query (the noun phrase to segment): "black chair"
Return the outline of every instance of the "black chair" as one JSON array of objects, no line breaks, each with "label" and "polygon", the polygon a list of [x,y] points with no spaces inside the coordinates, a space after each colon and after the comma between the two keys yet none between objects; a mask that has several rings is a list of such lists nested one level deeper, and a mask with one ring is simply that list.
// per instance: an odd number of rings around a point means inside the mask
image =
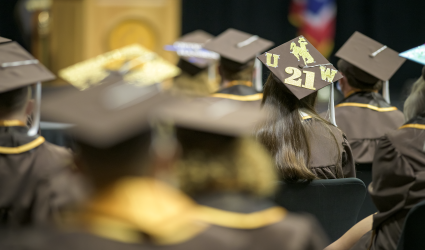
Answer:
[{"label": "black chair", "polygon": [[48,122],[40,122],[40,131],[42,136],[49,142],[57,145],[60,146],[71,148],[73,148],[73,141],[72,139],[66,132],[71,126],[72,125],[56,123]]},{"label": "black chair", "polygon": [[425,249],[425,242],[424,238],[425,226],[425,200],[416,205],[411,209],[407,215],[402,231],[398,245],[397,250]]},{"label": "black chair", "polygon": [[279,190],[275,198],[276,203],[293,212],[306,212],[315,216],[319,221],[332,242],[336,240],[344,234],[349,229],[356,224],[358,215],[366,193],[366,188],[363,182],[356,178],[347,178],[345,179],[315,180],[309,183],[291,183],[279,182],[280,185]]},{"label": "black chair", "polygon": [[[369,185],[372,181],[372,163],[368,163],[370,164],[356,164],[356,177],[364,182],[366,189],[367,189]],[[370,194],[366,191],[366,195],[358,216],[357,220],[358,222],[367,217],[377,212],[377,209],[372,200]]]}]

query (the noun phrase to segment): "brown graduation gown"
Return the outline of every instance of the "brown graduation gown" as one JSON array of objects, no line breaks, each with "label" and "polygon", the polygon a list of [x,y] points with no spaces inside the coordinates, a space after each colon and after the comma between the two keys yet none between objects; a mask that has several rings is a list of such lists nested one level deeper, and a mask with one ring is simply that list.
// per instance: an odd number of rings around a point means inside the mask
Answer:
[{"label": "brown graduation gown", "polygon": [[244,234],[249,241],[246,249],[283,249],[287,250],[322,249],[326,246],[327,238],[318,224],[310,217],[289,213],[285,209],[276,206],[271,202],[264,199],[235,193],[218,193],[201,197],[196,201],[202,205],[199,217],[203,221]]},{"label": "brown graduation gown", "polygon": [[369,92],[356,92],[346,98],[335,107],[335,114],[336,122],[339,128],[345,133],[347,137],[353,152],[354,159],[356,163],[372,163],[374,154],[380,137],[384,136],[385,134],[395,130],[404,123],[404,117],[402,113],[387,103],[379,93]]},{"label": "brown graduation gown", "polygon": [[[373,228],[375,235],[373,239],[372,249],[396,249],[406,215],[411,208],[419,202],[425,199],[425,154],[424,150],[425,136],[425,114],[422,114],[408,122],[398,130],[388,134],[381,140],[378,146],[373,164],[373,171],[372,182],[369,187],[369,192],[379,212],[373,216]],[[366,249],[370,243],[373,232],[371,231],[362,237],[353,249]]]},{"label": "brown graduation gown", "polygon": [[[311,152],[310,165],[310,170],[320,179],[332,179],[356,177],[354,162],[350,146],[344,134],[337,128],[333,126],[329,126],[336,139],[340,154],[338,155],[338,149],[334,146],[335,142],[333,138],[329,136],[328,130],[321,123],[317,122],[313,119],[305,119],[304,122],[312,124],[312,133],[310,143]],[[338,157],[340,158],[340,163],[337,170],[336,162],[338,161]]]},{"label": "brown graduation gown", "polygon": [[78,179],[71,170],[72,157],[71,153],[67,149],[45,142],[43,137],[39,136],[31,137],[27,135],[28,129],[24,126],[6,126],[2,120],[2,126],[0,126],[0,225],[11,225],[16,226],[43,223],[49,220],[59,209],[76,201],[80,195],[80,190],[76,188],[74,184]]},{"label": "brown graduation gown", "polygon": [[228,85],[232,85],[228,87],[223,89],[222,89],[211,95],[212,97],[228,99],[240,101],[258,102],[259,106],[264,95],[262,93],[258,93],[252,86],[252,82],[238,81],[233,81]]},{"label": "brown graduation gown", "polygon": [[63,225],[67,230],[48,229],[44,228],[5,234],[0,232],[0,249],[8,249],[5,247],[24,249],[86,250],[99,249],[106,250],[159,249],[166,250],[170,249],[187,250],[247,249],[249,241],[244,235],[229,229],[208,225],[207,223],[196,220],[198,206],[189,198],[180,192],[160,182],[150,178],[128,177],[120,180],[91,197],[88,201],[76,215],[72,221],[77,224],[67,224]]}]

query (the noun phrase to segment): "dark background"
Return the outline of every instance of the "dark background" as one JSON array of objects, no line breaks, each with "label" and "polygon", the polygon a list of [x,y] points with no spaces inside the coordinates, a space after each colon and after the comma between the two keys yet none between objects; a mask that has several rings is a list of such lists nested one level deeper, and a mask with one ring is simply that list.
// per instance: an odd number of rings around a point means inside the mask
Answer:
[{"label": "dark background", "polygon": [[[407,50],[425,43],[425,0],[337,0],[337,21],[334,54],[356,30],[399,52]],[[183,12],[182,33],[184,34],[198,29],[202,29],[212,34],[217,35],[231,27],[274,41],[276,46],[284,43],[297,36],[297,29],[288,22],[288,14],[291,0],[183,0]],[[419,77],[423,66],[407,60],[397,73],[390,80],[391,103],[401,109],[409,91],[407,86]],[[330,61],[335,64],[337,59],[331,55]],[[268,70],[264,70],[264,74],[268,74]]]},{"label": "dark background", "polygon": [[[337,21],[334,53],[338,50],[354,31],[359,31],[399,52],[418,46],[425,43],[425,0],[337,0]],[[297,34],[297,29],[289,23],[288,16],[290,0],[183,0],[182,30],[183,34],[199,29],[202,29],[212,34],[217,35],[231,27],[266,38],[273,41],[278,45],[294,38]],[[413,62],[407,61],[393,77],[390,82],[392,104],[401,108],[408,91],[404,86],[418,78],[420,74],[422,66]],[[28,41],[21,35],[19,25],[14,21],[17,13],[13,11],[18,0],[0,0],[0,35],[10,38],[17,41],[28,49]],[[336,60],[332,55],[330,61],[335,64]],[[263,74],[268,74],[266,69]]]}]

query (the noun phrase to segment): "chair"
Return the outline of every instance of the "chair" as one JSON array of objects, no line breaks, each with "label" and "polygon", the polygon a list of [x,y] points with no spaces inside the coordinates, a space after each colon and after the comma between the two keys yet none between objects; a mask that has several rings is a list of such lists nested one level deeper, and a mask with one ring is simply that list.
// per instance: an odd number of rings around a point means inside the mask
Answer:
[{"label": "chair", "polygon": [[73,147],[73,143],[72,138],[68,135],[66,134],[66,130],[72,127],[71,125],[58,123],[46,122],[40,122],[40,128],[41,134],[48,142],[61,146],[71,148]]},{"label": "chair", "polygon": [[425,226],[425,200],[416,205],[411,209],[407,215],[402,231],[398,245],[397,250],[425,249],[425,242],[424,238]]},{"label": "chair", "polygon": [[309,183],[291,183],[279,182],[280,187],[275,199],[276,203],[293,212],[306,212],[315,216],[321,224],[325,231],[333,242],[343,235],[349,229],[356,224],[358,214],[362,205],[366,192],[366,188],[364,184],[360,179],[354,178],[347,178],[345,179],[335,179],[315,180]]},{"label": "chair", "polygon": [[[364,182],[366,189],[372,181],[372,165],[371,163],[367,164],[358,164],[357,162],[356,167],[356,177]],[[358,222],[362,220],[372,214],[376,213],[377,209],[371,198],[370,194],[366,191],[366,195],[358,216],[357,220]]]}]

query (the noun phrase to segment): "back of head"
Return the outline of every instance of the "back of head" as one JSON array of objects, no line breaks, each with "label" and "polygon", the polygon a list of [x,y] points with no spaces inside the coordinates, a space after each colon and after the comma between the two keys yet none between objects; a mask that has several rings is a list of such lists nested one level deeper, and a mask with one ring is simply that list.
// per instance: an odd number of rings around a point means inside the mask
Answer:
[{"label": "back of head", "polygon": [[149,165],[150,157],[151,132],[145,132],[116,145],[104,148],[95,147],[81,141],[77,141],[77,151],[76,162],[85,174],[92,182],[97,189],[100,189],[113,183],[122,177],[141,176],[145,175],[149,173],[147,166]]},{"label": "back of head", "polygon": [[246,63],[242,64],[222,57],[220,60],[220,70],[223,80],[232,81],[252,81],[255,60],[251,60]]},{"label": "back of head", "polygon": [[425,109],[425,67],[424,67],[422,76],[414,83],[411,92],[404,105],[404,113],[406,120],[409,120],[423,113]]},{"label": "back of head", "polygon": [[23,110],[26,104],[29,99],[29,87],[24,87],[1,93],[0,94],[0,119],[1,119],[21,110]]},{"label": "back of head", "polygon": [[193,196],[197,196],[217,192],[238,192],[261,196],[266,196],[271,195],[274,189],[275,172],[269,155],[261,146],[253,140],[248,138],[238,138],[179,128],[177,131],[177,136],[182,146],[183,155],[177,165],[178,172],[182,190]]},{"label": "back of head", "polygon": [[[310,141],[314,132],[312,122],[304,122],[300,114],[300,111],[305,113],[316,121],[315,126],[319,125],[323,125],[329,133],[336,145],[337,141],[329,126],[334,126],[319,116],[315,110],[314,106],[317,98],[317,91],[303,98],[299,99],[289,91],[285,85],[271,73],[265,85],[262,104],[270,109],[268,120],[259,126],[256,133],[257,138],[270,152],[274,158],[274,161],[282,179],[288,182],[295,182],[299,180],[312,180],[317,178],[309,169],[310,164],[311,152]],[[335,165],[339,165],[340,159]]]},{"label": "back of head", "polygon": [[350,63],[342,59],[340,59],[337,64],[338,68],[344,75],[347,79],[350,86],[357,89],[368,91],[377,91],[382,89],[383,82],[377,78],[369,74]]}]

